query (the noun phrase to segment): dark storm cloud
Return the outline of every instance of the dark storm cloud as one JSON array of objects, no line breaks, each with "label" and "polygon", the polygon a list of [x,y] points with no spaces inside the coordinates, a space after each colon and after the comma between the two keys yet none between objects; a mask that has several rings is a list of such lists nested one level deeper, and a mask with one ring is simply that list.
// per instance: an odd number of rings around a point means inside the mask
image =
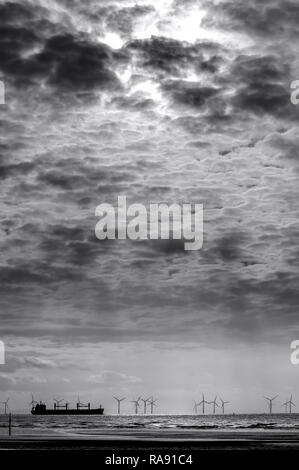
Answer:
[{"label": "dark storm cloud", "polygon": [[37,68],[46,69],[49,71],[49,82],[60,87],[71,88],[88,89],[94,87],[102,87],[113,88],[118,86],[118,81],[114,73],[108,68],[108,64],[110,57],[109,48],[103,45],[90,43],[85,40],[81,40],[70,35],[51,37],[48,41],[47,41],[42,52],[34,58]]},{"label": "dark storm cloud", "polygon": [[118,79],[111,69],[112,51],[105,45],[91,41],[81,33],[57,32],[58,28],[47,20],[47,11],[41,8],[33,9],[31,7],[8,3],[0,6],[0,14],[2,21],[0,28],[0,66],[5,75],[24,85],[35,83],[45,79],[48,84],[68,90],[83,90],[95,88],[114,88],[119,86]]},{"label": "dark storm cloud", "polygon": [[54,284],[64,280],[71,280],[73,281],[82,279],[82,275],[79,273],[74,271],[66,266],[60,266],[53,263],[51,264],[41,261],[34,261],[32,260],[22,264],[18,263],[17,266],[2,266],[1,268],[0,275],[1,289],[4,289],[4,286],[22,286],[31,284],[40,285],[45,285],[51,287],[52,282]]},{"label": "dark storm cloud", "polygon": [[[169,240],[154,240],[144,241],[139,243],[138,250],[142,259],[143,255],[152,258],[154,255],[158,257],[170,255],[172,257],[178,255],[186,255],[187,253],[184,246],[185,241],[182,239],[171,239]],[[139,245],[141,249],[139,252]]]},{"label": "dark storm cloud", "polygon": [[[290,65],[281,58],[275,55],[261,54],[244,54],[236,57],[232,60],[226,60],[225,72],[212,74],[209,86],[204,86],[195,82],[180,80],[165,80],[161,86],[162,90],[173,98],[177,104],[197,108],[203,107],[208,112],[203,119],[211,126],[216,125],[218,121],[224,123],[225,121],[232,122],[236,119],[243,119],[248,113],[252,115],[261,116],[268,114],[278,118],[282,116],[288,120],[296,120],[298,116],[298,108],[292,105],[290,101],[290,90],[289,86],[291,78]],[[201,122],[196,123],[196,118],[187,116],[181,118],[184,127],[196,132],[196,128]],[[218,130],[221,132],[221,125]]]},{"label": "dark storm cloud", "polygon": [[[85,237],[80,239],[68,239],[67,232],[63,226],[60,231],[64,231],[64,236],[56,237],[51,235],[48,229],[44,237],[44,241],[38,246],[42,251],[44,257],[49,260],[54,259],[59,260],[63,260],[66,265],[71,265],[76,268],[91,267],[101,255],[107,254],[109,250],[111,250],[113,246],[112,241],[107,240],[99,241],[95,236],[93,232],[93,226],[91,222],[85,224],[90,226],[90,236],[86,238],[87,229],[84,229]],[[63,257],[60,255],[63,251]]]},{"label": "dark storm cloud", "polygon": [[223,237],[218,240],[216,240],[215,245],[213,249],[216,255],[218,254],[223,261],[228,262],[236,260],[241,260],[241,250],[240,246],[243,244],[246,239],[245,235],[243,234],[232,233]]},{"label": "dark storm cloud", "polygon": [[81,186],[85,186],[87,182],[84,176],[76,175],[68,175],[63,172],[56,170],[52,170],[39,174],[37,180],[42,183],[65,190],[73,190]]},{"label": "dark storm cloud", "polygon": [[[207,114],[203,118],[206,124],[214,126],[219,122],[219,130],[223,122],[243,118],[247,113],[260,116],[267,114],[278,117],[282,115],[290,120],[297,119],[298,111],[290,102],[290,96],[291,66],[289,57],[284,58],[274,52],[270,54],[262,49],[259,53],[251,53],[233,56],[221,45],[209,42],[199,42],[193,45],[167,38],[157,37],[145,40],[137,40],[128,44],[126,49],[137,54],[139,70],[150,69],[152,77],[160,86],[162,92],[174,104],[191,108],[204,108]],[[118,104],[122,99],[124,104],[133,107],[151,106],[152,102],[143,102],[131,96],[129,102],[127,98],[117,98]],[[192,74],[196,73],[204,74],[205,79],[198,82],[184,79],[188,71]],[[185,128],[197,127],[194,117],[185,116],[181,118]]]},{"label": "dark storm cloud", "polygon": [[0,179],[7,179],[5,178],[16,176],[21,174],[22,175],[27,174],[33,170],[35,166],[33,162],[22,162],[18,164],[16,164],[0,165]]},{"label": "dark storm cloud", "polygon": [[196,83],[180,81],[168,81],[163,84],[163,90],[170,93],[173,98],[177,103],[197,108],[204,106],[208,100],[212,98],[217,95],[218,91],[216,88],[200,86]]},{"label": "dark storm cloud", "polygon": [[186,42],[160,37],[152,37],[151,39],[141,40],[135,40],[128,44],[127,49],[139,52],[142,66],[154,69],[167,74],[174,74],[179,76],[183,73],[185,68],[192,66],[198,71],[211,72],[215,72],[222,61],[220,53],[222,49],[219,45],[207,42],[191,45]]},{"label": "dark storm cloud", "polygon": [[[209,334],[221,332],[231,340],[238,331],[245,341],[271,318],[277,327],[296,324],[295,315],[297,276],[289,271],[297,267],[296,237],[289,231],[284,233],[285,243],[278,246],[277,265],[272,253],[264,253],[263,241],[272,246],[276,240],[281,213],[272,213],[281,185],[290,182],[290,166],[298,157],[294,135],[278,137],[271,126],[275,118],[280,126],[288,127],[297,110],[289,104],[290,58],[259,42],[259,47],[245,48],[233,41],[225,46],[219,42],[199,41],[192,43],[160,36],[137,40],[129,37],[136,21],[154,11],[152,6],[125,8],[115,2],[94,2],[90,8],[76,0],[62,3],[72,14],[56,12],[61,21],[56,22],[45,10],[20,4],[0,9],[3,18],[0,33],[2,71],[12,80],[46,85],[46,90],[78,91],[109,90],[109,106],[100,104],[77,113],[66,105],[60,115],[61,103],[43,102],[43,95],[38,93],[35,104],[24,112],[24,123],[18,112],[7,114],[5,129],[12,138],[9,146],[3,146],[0,173],[7,194],[1,267],[1,326],[3,331],[30,337],[58,335],[61,341],[127,341],[178,338],[187,342],[191,338],[209,341]],[[115,203],[116,195],[128,193],[134,202],[149,199],[185,200],[190,194],[214,207],[202,251],[190,254],[184,251],[184,240],[134,242],[100,241],[94,238],[94,207],[101,202]],[[278,19],[272,14],[272,23],[259,32],[269,15],[268,5],[257,2],[222,2],[223,10],[215,6],[215,24],[226,22],[232,33],[237,30],[269,37]],[[100,43],[106,24],[108,32],[117,32],[129,42],[117,52]],[[282,172],[275,165],[277,159],[289,160]],[[86,34],[83,18],[87,18],[92,34]],[[274,158],[265,156],[265,147],[272,147]],[[230,219],[232,205],[237,221],[236,228]],[[272,137],[259,139],[259,132],[271,133]],[[266,228],[261,227],[265,216],[271,218]],[[254,235],[243,233],[252,226],[256,229]],[[177,2],[183,16],[185,2]],[[121,85],[122,72],[129,72]],[[288,194],[286,206],[292,201]],[[68,16],[75,19],[71,25]]]},{"label": "dark storm cloud", "polygon": [[[62,15],[61,22],[55,22],[50,21],[50,12],[48,8],[36,3],[33,8],[32,3],[26,1],[22,2],[5,1],[1,3],[0,10],[2,25],[10,25],[17,32],[20,27],[21,32],[24,25],[28,31],[32,30],[36,32],[36,37],[46,37],[52,34],[56,34],[72,27],[67,15]],[[23,43],[24,48],[28,47],[28,44]]]},{"label": "dark storm cloud", "polygon": [[[100,241],[95,237],[94,230],[94,219],[84,219],[76,222],[76,225],[70,226],[66,223],[65,224],[45,225],[42,228],[32,224],[26,224],[18,229],[24,240],[31,237],[36,237],[40,242],[37,248],[40,250],[39,257],[44,260],[49,269],[49,274],[52,266],[55,270],[55,262],[61,263],[62,259],[65,263],[65,267],[69,264],[79,267],[90,264],[92,260],[96,260],[98,254],[109,249],[110,241]],[[56,280],[55,272],[52,280]]]},{"label": "dark storm cloud", "polygon": [[119,177],[123,180],[126,176],[130,179],[130,173],[122,171],[121,166],[119,169],[107,170],[96,165],[97,161],[90,159],[88,162],[87,159],[63,158],[58,161],[46,160],[42,158],[36,161],[37,169],[36,183],[39,184],[41,183],[67,191],[71,191],[84,189],[88,192],[95,190],[100,185],[117,183],[117,178]]},{"label": "dark storm cloud", "polygon": [[8,2],[0,5],[0,15],[1,19],[0,32],[0,66],[2,71],[7,75],[11,75],[23,83],[32,77],[36,73],[30,60],[24,59],[24,54],[36,47],[40,47],[44,37],[44,33],[50,28],[54,34],[54,29],[47,17],[47,10],[38,6],[34,9],[28,4],[21,5],[20,3]]},{"label": "dark storm cloud", "polygon": [[290,67],[275,56],[263,55],[265,56],[241,56],[237,57],[232,65],[231,71],[231,75],[236,82],[237,89],[231,103],[236,107],[240,109],[258,114],[266,113],[278,116],[283,115],[287,117],[294,118],[298,116],[297,109],[291,104],[289,87],[290,79]]},{"label": "dark storm cloud", "polygon": [[[0,166],[0,179],[10,180],[12,185],[11,192],[25,199],[30,199],[34,193],[43,199],[54,198],[60,199],[60,194],[64,193],[66,197],[77,205],[87,207],[93,207],[97,200],[110,197],[112,193],[120,190],[121,186],[125,184],[125,180],[132,181],[134,178],[129,166],[124,170],[121,164],[113,167],[113,169],[97,165],[97,158],[83,158],[76,156],[66,158],[65,153],[58,159],[52,157],[47,154],[37,155],[34,161],[26,161],[18,163],[10,163],[11,158],[9,153],[3,152],[2,164]],[[24,175],[30,175],[30,183],[25,181]],[[103,131],[103,135],[107,135],[110,133]],[[78,146],[75,151],[78,153]]]}]

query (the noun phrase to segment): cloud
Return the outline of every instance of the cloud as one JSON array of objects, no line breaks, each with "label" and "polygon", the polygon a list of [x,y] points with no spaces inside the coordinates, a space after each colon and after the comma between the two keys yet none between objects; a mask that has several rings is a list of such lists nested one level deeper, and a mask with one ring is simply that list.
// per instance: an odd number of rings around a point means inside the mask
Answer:
[{"label": "cloud", "polygon": [[176,102],[182,105],[189,106],[197,108],[203,107],[206,103],[208,101],[216,95],[217,95],[218,90],[214,88],[210,87],[204,87],[200,86],[196,83],[180,81],[168,81],[163,84],[163,88],[166,92],[170,92]]},{"label": "cloud", "polygon": [[1,68],[5,75],[12,78],[24,86],[34,84],[38,84],[43,81],[60,89],[68,91],[100,89],[114,89],[119,87],[119,82],[114,72],[110,69],[112,57],[112,53],[107,46],[89,40],[87,36],[79,32],[75,35],[69,32],[58,33],[56,26],[46,19],[47,13],[46,9],[39,7],[33,10],[28,4],[23,6],[15,3],[9,3],[0,6],[0,13],[3,20],[0,28]]},{"label": "cloud", "polygon": [[211,42],[203,42],[193,45],[180,41],[169,38],[152,36],[150,39],[132,41],[125,47],[132,51],[136,51],[140,66],[147,68],[152,69],[169,76],[181,76],[187,71],[192,70],[215,73],[222,62],[221,55],[222,47]]},{"label": "cloud", "polygon": [[268,0],[266,3],[262,0],[255,0],[245,3],[242,0],[230,1],[225,0],[220,2],[205,2],[208,8],[208,14],[205,18],[204,23],[205,26],[216,26],[241,31],[245,31],[251,35],[256,34],[262,37],[276,37],[297,35],[297,24],[299,17],[299,8],[296,0]]},{"label": "cloud", "polygon": [[33,162],[22,162],[18,164],[16,164],[0,165],[0,179],[5,179],[9,177],[12,177],[17,176],[21,174],[23,175],[28,173],[32,171],[33,170],[35,166]]},{"label": "cloud", "polygon": [[295,129],[292,129],[283,135],[276,133],[269,135],[265,141],[265,143],[269,145],[273,150],[273,152],[279,157],[280,161],[284,161],[287,159],[299,163],[299,149],[298,151],[299,140],[296,134]]},{"label": "cloud", "polygon": [[113,387],[116,386],[131,385],[143,383],[141,379],[137,377],[109,370],[105,370],[98,375],[92,375],[87,378],[87,382],[95,384],[111,386]]},{"label": "cloud", "polygon": [[40,369],[57,368],[57,364],[52,360],[46,358],[38,357],[30,357],[28,356],[24,358],[24,366],[26,366]]},{"label": "cloud", "polygon": [[110,6],[105,10],[106,16],[106,26],[109,30],[116,31],[124,35],[125,39],[133,32],[136,21],[141,18],[141,19],[156,11],[152,5],[135,5],[132,7],[118,8],[114,9]]},{"label": "cloud", "polygon": [[278,116],[284,115],[285,117],[294,118],[297,114],[297,110],[290,102],[289,79],[289,69],[288,65],[282,62],[275,56],[238,56],[232,67],[231,73],[234,80],[238,81],[240,85],[236,89],[235,95],[232,100],[232,104],[237,108],[258,114],[266,113]]},{"label": "cloud", "polygon": [[65,88],[78,89],[89,89],[96,87],[114,88],[119,85],[118,81],[114,73],[108,68],[109,56],[109,50],[106,46],[99,44],[92,44],[83,39],[81,40],[70,35],[56,36],[49,39],[46,43],[42,52],[34,58],[35,62],[41,69],[46,67],[49,72],[49,83]]}]

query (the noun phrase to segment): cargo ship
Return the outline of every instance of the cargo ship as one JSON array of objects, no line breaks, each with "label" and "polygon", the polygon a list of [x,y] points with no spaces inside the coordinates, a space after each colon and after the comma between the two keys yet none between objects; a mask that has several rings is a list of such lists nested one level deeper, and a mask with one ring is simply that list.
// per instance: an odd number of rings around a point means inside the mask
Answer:
[{"label": "cargo ship", "polygon": [[86,404],[87,405],[77,402],[76,408],[70,408],[68,403],[64,404],[65,405],[60,405],[61,399],[60,401],[56,400],[52,409],[47,409],[46,403],[40,402],[32,402],[32,406],[31,413],[33,415],[104,415],[104,409],[100,404],[100,408],[91,408],[90,403]]}]

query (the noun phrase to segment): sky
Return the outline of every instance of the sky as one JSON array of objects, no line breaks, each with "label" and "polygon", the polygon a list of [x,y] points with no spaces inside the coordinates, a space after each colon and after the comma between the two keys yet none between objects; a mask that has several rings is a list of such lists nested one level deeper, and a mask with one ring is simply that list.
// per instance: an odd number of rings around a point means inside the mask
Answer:
[{"label": "sky", "polygon": [[[1,105],[0,185],[0,340],[6,343],[6,365],[0,365],[0,398],[10,397],[11,407],[26,411],[31,394],[51,404],[54,396],[74,403],[77,399],[103,405],[107,413],[117,412],[113,395],[127,397],[122,411],[133,412],[133,397],[158,397],[158,413],[190,413],[203,392],[212,399],[217,394],[230,402],[231,412],[264,412],[264,396],[280,394],[281,404],[292,394],[297,399],[299,368],[290,364],[290,342],[299,338],[298,304],[299,262],[298,227],[299,167],[298,108],[290,102],[290,83],[299,78],[298,42],[299,5],[297,0],[92,0],[84,3],[78,0],[25,0],[17,2],[0,1],[0,78],[5,84],[5,105]],[[102,203],[117,205],[117,196],[127,196],[128,203],[196,203],[204,205],[204,240],[202,250],[185,252],[183,240],[98,240],[95,236],[95,208]]]}]

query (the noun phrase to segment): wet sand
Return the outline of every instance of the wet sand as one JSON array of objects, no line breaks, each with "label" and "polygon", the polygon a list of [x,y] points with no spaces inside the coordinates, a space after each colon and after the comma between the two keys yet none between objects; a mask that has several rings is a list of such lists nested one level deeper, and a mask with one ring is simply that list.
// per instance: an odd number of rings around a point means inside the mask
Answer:
[{"label": "wet sand", "polygon": [[123,430],[117,434],[114,429],[108,432],[106,428],[102,433],[98,429],[96,434],[88,434],[84,432],[68,434],[50,433],[30,434],[16,433],[10,437],[4,435],[0,436],[0,450],[77,450],[81,451],[88,450],[112,451],[121,450],[125,451],[150,450],[166,451],[201,450],[272,450],[276,449],[283,450],[299,450],[299,433],[286,431],[246,431],[230,432],[224,431],[202,432],[187,431],[182,433],[176,430],[161,432],[139,431]]}]

